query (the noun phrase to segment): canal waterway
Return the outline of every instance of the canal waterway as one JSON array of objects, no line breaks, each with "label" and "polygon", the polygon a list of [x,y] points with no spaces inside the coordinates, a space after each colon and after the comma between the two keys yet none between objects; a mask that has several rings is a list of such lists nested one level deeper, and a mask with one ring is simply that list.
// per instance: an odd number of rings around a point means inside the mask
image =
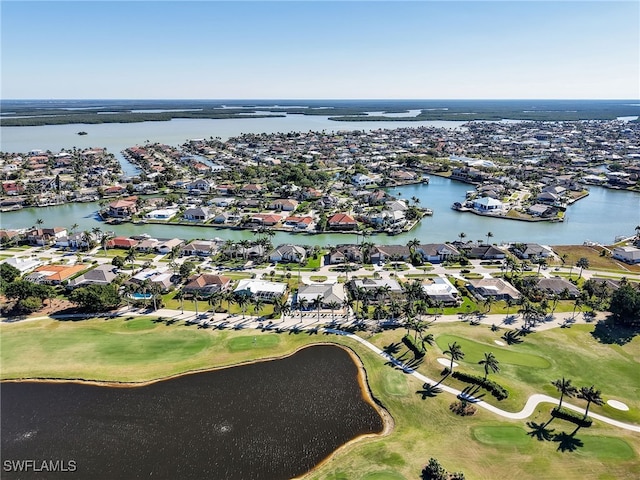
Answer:
[{"label": "canal waterway", "polygon": [[[471,185],[432,175],[429,184],[416,184],[390,189],[390,193],[411,203],[411,197],[417,197],[420,201],[419,205],[434,210],[433,216],[426,217],[410,232],[392,236],[380,233],[366,239],[377,244],[405,244],[415,237],[423,243],[436,243],[456,240],[463,231],[467,240],[486,239],[488,231],[493,234],[491,241],[496,243],[515,242],[533,242],[555,245],[583,244],[586,240],[610,245],[618,235],[634,235],[636,226],[640,224],[640,193],[608,189],[601,187],[590,187],[590,194],[569,207],[566,213],[566,221],[561,223],[530,222],[484,217],[451,209],[452,203],[465,199],[465,192],[472,189]],[[101,221],[97,215],[99,203],[91,202],[36,208],[28,208],[0,214],[1,228],[16,229],[32,227],[41,218],[47,227],[60,226],[69,228],[76,222],[80,231],[99,227],[126,236],[148,234],[155,238],[212,239],[216,238],[229,239],[236,241],[256,238],[252,231],[213,227],[173,225],[169,224],[134,224],[108,225]],[[325,234],[313,235],[298,233],[277,232],[272,241],[277,244],[290,243],[320,246],[362,242],[363,238],[354,234]]]},{"label": "canal waterway", "polygon": [[[393,189],[392,194],[408,199],[414,196],[420,199],[420,205],[432,209],[435,215],[426,218],[410,232],[396,236],[377,235],[367,240],[382,244],[406,243],[414,237],[425,243],[452,241],[463,231],[468,239],[485,239],[488,232],[493,232],[492,242],[524,241],[551,244],[581,244],[586,241],[610,244],[619,235],[632,235],[636,226],[640,224],[640,194],[590,186],[590,195],[569,207],[565,223],[532,223],[483,217],[451,210],[451,205],[464,199],[466,191],[472,189],[470,185],[433,176],[429,185],[412,185]],[[323,116],[287,115],[283,117],[231,119],[175,119],[164,122],[146,122],[126,124],[62,125],[27,127],[0,127],[0,152],[26,152],[36,149],[58,151],[64,148],[105,147],[109,152],[117,154],[127,174],[135,174],[135,168],[118,153],[128,147],[148,141],[178,146],[189,139],[219,137],[224,140],[242,133],[269,133],[303,131],[326,131],[391,129],[424,126],[461,129],[464,122],[433,121],[417,122],[334,122]],[[23,210],[0,214],[0,228],[24,228],[32,226],[38,218],[44,219],[46,226],[70,226],[76,222],[82,230],[97,227],[106,228],[95,215],[99,207],[95,202]],[[107,227],[120,235],[133,235],[147,233],[157,238],[219,238],[237,240],[253,238],[252,232],[238,230],[162,225],[139,225],[125,224]],[[362,241],[362,237],[351,234],[336,234],[310,235],[278,232],[273,240],[276,244],[289,242],[312,245],[330,245]],[[88,135],[77,136],[79,130],[87,131]]]},{"label": "canal waterway", "polygon": [[339,347],[325,345],[306,348],[287,358],[203,373],[188,375],[141,387],[121,388],[72,383],[12,382],[2,383],[2,461],[27,459],[60,461],[67,466],[72,461],[76,471],[13,474],[4,470],[2,478],[131,479],[135,478],[252,480],[289,479],[309,471],[340,446],[361,435],[381,433],[384,426],[379,413],[366,399],[359,380],[358,368],[347,351]]}]

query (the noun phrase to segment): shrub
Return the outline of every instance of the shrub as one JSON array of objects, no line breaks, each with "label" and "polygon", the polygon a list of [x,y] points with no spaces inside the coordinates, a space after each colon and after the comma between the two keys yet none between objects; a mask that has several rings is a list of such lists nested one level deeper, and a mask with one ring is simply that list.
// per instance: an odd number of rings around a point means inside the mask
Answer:
[{"label": "shrub", "polygon": [[508,398],[508,392],[505,388],[493,381],[482,377],[458,371],[454,371],[452,375],[455,378],[465,382],[481,386],[494,396],[498,400],[502,400]]},{"label": "shrub", "polygon": [[589,417],[585,418],[583,414],[562,407],[560,408],[556,407],[552,409],[551,414],[553,417],[562,419],[568,421],[577,425],[581,427],[590,427],[592,423],[592,419]]},{"label": "shrub", "polygon": [[414,353],[415,357],[422,357],[426,354],[426,350],[422,344],[418,345],[415,344],[413,338],[407,334],[402,339],[403,343]]},{"label": "shrub", "polygon": [[449,405],[450,410],[456,414],[462,416],[470,416],[475,414],[477,410],[475,406],[464,400],[459,400],[461,401],[456,401]]}]

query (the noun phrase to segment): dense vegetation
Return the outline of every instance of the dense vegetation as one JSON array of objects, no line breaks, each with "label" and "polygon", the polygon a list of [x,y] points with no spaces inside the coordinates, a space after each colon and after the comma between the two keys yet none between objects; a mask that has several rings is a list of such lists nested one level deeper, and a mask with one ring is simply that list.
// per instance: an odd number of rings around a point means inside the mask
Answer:
[{"label": "dense vegetation", "polygon": [[[167,121],[173,118],[207,118],[211,119],[271,117],[278,113],[329,116],[331,120],[348,121],[365,121],[498,120],[506,118],[520,120],[557,121],[586,120],[610,120],[620,116],[638,116],[638,108],[623,101],[537,100],[419,100],[340,101],[330,100],[306,101],[264,101],[246,102],[213,100],[131,101],[120,100],[47,102],[48,108],[40,108],[34,103],[13,100],[0,103],[4,114],[1,120],[2,126],[31,126],[84,123],[88,124],[107,123],[124,123],[154,121]],[[387,113],[401,113],[411,109],[422,109],[419,115],[406,117],[370,116],[366,112],[381,111]],[[159,110],[154,113],[147,110]]]}]

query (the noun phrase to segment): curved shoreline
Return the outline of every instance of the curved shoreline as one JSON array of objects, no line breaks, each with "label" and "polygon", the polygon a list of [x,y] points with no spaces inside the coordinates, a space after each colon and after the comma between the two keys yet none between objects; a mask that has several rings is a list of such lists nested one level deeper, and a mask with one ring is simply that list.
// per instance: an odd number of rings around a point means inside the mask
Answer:
[{"label": "curved shoreline", "polygon": [[357,436],[339,446],[312,468],[299,476],[293,477],[292,480],[303,479],[330,461],[345,449],[365,439],[381,437],[388,435],[394,430],[395,423],[391,414],[373,394],[369,385],[367,374],[364,363],[358,354],[351,348],[339,343],[325,342],[320,342],[296,348],[293,352],[279,356],[262,358],[228,365],[191,370],[159,378],[137,382],[126,382],[95,380],[76,378],[52,378],[34,377],[7,379],[0,380],[0,384],[5,383],[68,383],[115,388],[137,388],[190,375],[217,371],[267,362],[281,360],[292,356],[305,349],[320,346],[329,346],[341,348],[347,353],[355,365],[358,373],[357,379],[362,395],[362,399],[373,408],[381,418],[383,428],[380,432],[363,434]]}]

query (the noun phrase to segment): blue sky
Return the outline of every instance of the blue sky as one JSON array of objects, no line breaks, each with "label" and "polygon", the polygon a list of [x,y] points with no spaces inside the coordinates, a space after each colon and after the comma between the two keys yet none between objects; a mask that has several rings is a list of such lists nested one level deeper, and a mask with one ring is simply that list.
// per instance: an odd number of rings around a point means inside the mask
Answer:
[{"label": "blue sky", "polygon": [[378,98],[392,99],[517,98],[640,98],[640,3],[636,1],[431,1],[231,1],[107,1],[44,2],[1,0],[1,96],[6,99],[35,98],[172,98],[253,99]]}]

